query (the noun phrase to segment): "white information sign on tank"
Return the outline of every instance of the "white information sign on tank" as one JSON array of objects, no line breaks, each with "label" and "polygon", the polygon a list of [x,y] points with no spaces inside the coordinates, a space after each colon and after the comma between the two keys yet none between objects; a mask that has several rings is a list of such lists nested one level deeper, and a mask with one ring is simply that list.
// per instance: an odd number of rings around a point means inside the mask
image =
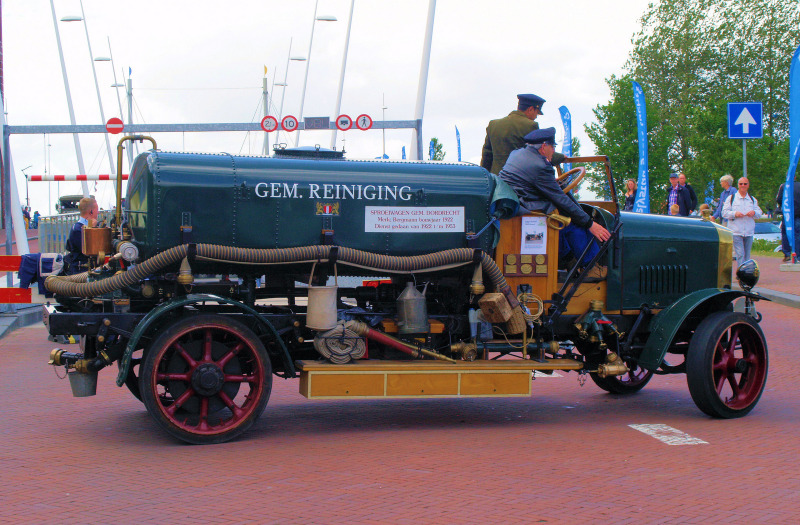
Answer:
[{"label": "white information sign on tank", "polygon": [[521,224],[521,241],[520,254],[546,254],[547,236],[547,227],[545,217],[541,217],[523,216]]},{"label": "white information sign on tank", "polygon": [[365,232],[402,233],[465,232],[465,216],[464,207],[388,207],[366,206],[365,211]]}]

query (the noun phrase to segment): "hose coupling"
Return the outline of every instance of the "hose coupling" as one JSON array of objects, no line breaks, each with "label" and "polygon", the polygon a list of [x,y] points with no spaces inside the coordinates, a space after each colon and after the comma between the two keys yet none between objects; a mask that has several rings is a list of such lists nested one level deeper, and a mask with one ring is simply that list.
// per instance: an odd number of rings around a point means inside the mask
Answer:
[{"label": "hose coupling", "polygon": [[51,351],[48,363],[53,366],[64,366],[68,369],[73,369],[77,372],[87,374],[96,372],[110,364],[111,360],[105,352],[101,352],[97,357],[89,359],[85,359],[83,354],[67,352],[65,350],[56,348]]},{"label": "hose coupling", "polygon": [[612,352],[607,355],[606,362],[599,366],[597,372],[598,377],[603,378],[623,375],[629,372],[630,370],[623,360],[619,356],[618,354]]},{"label": "hose coupling", "polygon": [[458,355],[465,361],[474,361],[477,357],[477,346],[475,343],[467,342],[462,341],[455,343],[450,346],[450,350],[453,354]]},{"label": "hose coupling", "polygon": [[188,258],[184,257],[181,263],[180,269],[177,278],[178,283],[184,285],[191,285],[194,280],[191,267]]}]

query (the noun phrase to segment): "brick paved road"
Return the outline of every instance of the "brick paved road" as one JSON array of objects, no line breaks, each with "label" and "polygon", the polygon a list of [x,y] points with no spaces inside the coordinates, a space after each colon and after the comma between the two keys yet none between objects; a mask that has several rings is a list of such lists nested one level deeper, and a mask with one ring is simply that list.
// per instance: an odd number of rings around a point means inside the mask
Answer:
[{"label": "brick paved road", "polygon": [[[277,379],[268,409],[250,432],[238,441],[215,446],[191,446],[176,442],[157,428],[138,401],[114,384],[116,369],[101,372],[98,397],[72,399],[67,381],[59,381],[45,363],[50,347],[42,327],[21,328],[0,341],[0,393],[3,404],[0,501],[0,522],[7,523],[323,523],[571,523],[583,521],[654,523],[796,523],[800,486],[798,373],[789,367],[798,361],[797,310],[777,305],[763,305],[764,327],[770,345],[771,369],[766,392],[755,411],[741,420],[719,421],[703,416],[691,401],[683,376],[657,377],[638,395],[619,399],[602,392],[590,382],[579,388],[575,374],[535,380],[533,398],[482,400],[307,401],[297,393],[297,382]],[[630,428],[628,424],[666,424],[709,444],[671,446]]]}]

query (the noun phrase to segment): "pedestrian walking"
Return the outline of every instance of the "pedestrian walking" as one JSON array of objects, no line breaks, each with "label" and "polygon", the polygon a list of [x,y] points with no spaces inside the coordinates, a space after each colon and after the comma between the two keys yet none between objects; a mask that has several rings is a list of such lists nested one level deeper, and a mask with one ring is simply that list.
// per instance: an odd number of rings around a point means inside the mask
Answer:
[{"label": "pedestrian walking", "polygon": [[691,203],[689,214],[693,213],[697,209],[698,201],[695,191],[690,184],[687,183],[687,179],[684,173],[680,173],[678,176],[679,185],[685,189],[688,193]]},{"label": "pedestrian walking", "polygon": [[791,262],[791,256],[792,252],[791,247],[786,230],[786,221],[793,221],[795,242],[794,243],[795,250],[800,249],[800,186],[799,181],[795,180],[793,186],[794,217],[787,217],[782,208],[783,197],[785,184],[780,185],[776,198],[776,203],[777,211],[782,214],[781,229],[781,250],[784,254],[783,263]]},{"label": "pedestrian walking", "polygon": [[688,216],[691,210],[691,198],[688,191],[684,187],[679,184],[679,175],[676,173],[670,173],[669,180],[671,186],[668,190],[667,197],[667,206],[668,214],[675,215],[673,212],[673,205],[678,205],[678,210],[677,215],[684,216]]},{"label": "pedestrian walking", "polygon": [[632,179],[628,179],[626,182],[625,202],[624,206],[623,211],[633,211],[634,206],[637,187],[636,181]]},{"label": "pedestrian walking", "polygon": [[722,210],[724,202],[737,189],[733,187],[733,176],[726,174],[720,178],[720,183],[723,189],[720,195],[718,203],[713,215],[713,218],[721,223],[722,225],[727,226],[727,221],[722,216]]},{"label": "pedestrian walking", "polygon": [[725,200],[722,215],[728,222],[728,227],[733,231],[733,244],[734,254],[737,264],[741,264],[751,258],[750,254],[752,245],[756,218],[760,218],[763,214],[756,199],[749,194],[749,180],[743,177],[738,180],[738,191]]}]

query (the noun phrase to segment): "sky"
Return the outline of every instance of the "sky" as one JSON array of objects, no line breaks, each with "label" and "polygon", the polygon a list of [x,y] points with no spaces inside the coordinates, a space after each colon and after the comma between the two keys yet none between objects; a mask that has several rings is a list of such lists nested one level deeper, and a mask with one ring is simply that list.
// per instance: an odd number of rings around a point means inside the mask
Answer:
[{"label": "sky", "polygon": [[[236,0],[224,3],[201,0],[82,0],[91,52],[90,56],[83,22],[57,22],[77,124],[99,124],[128,112],[125,92],[111,87],[114,82],[132,81],[134,124],[250,123],[263,118],[262,87],[265,65],[272,98],[269,114],[277,117],[283,101],[283,115],[299,116],[306,64],[308,75],[303,116],[334,118],[351,0],[318,0],[317,16],[335,16],[338,21],[314,21],[315,0]],[[457,161],[456,126],[461,134],[462,161],[479,163],[487,121],[505,116],[516,107],[517,93],[534,93],[548,100],[538,121],[541,127],[556,126],[559,141],[563,134],[558,108],[565,104],[572,114],[573,134],[581,140],[583,155],[596,153],[583,128],[594,121],[593,108],[610,100],[606,78],[621,74],[649,0],[494,0],[437,0],[422,129],[424,155],[433,136],[442,142],[447,161]],[[374,121],[414,119],[429,0],[355,0],[340,113],[351,115],[369,114]],[[50,0],[5,0],[2,4],[3,68],[6,118],[9,125],[66,125],[70,122]],[[72,134],[12,135],[10,145],[22,205],[28,195],[32,209],[48,216],[58,195],[81,193],[80,183],[25,182],[24,174],[79,174]],[[160,150],[261,155],[265,133],[260,132],[154,133]],[[337,135],[337,149],[345,148],[348,158],[374,158],[383,154],[384,138],[380,130],[359,131],[355,129]],[[113,173],[102,134],[80,135],[86,173]],[[411,130],[385,130],[385,149],[390,158],[401,158],[401,148],[412,149]],[[302,131],[299,145],[330,147],[331,131]],[[53,0],[57,19],[81,14],[81,0]],[[111,182],[88,183],[104,209],[114,201]],[[91,64],[95,64],[105,120],[101,117]],[[294,145],[295,135],[280,134],[279,140]],[[91,57],[113,57],[113,63],[91,61]],[[119,135],[109,136],[114,156]],[[306,62],[288,61],[289,57],[311,57]],[[272,86],[285,80],[288,87]],[[313,24],[313,44],[308,53]]]}]

